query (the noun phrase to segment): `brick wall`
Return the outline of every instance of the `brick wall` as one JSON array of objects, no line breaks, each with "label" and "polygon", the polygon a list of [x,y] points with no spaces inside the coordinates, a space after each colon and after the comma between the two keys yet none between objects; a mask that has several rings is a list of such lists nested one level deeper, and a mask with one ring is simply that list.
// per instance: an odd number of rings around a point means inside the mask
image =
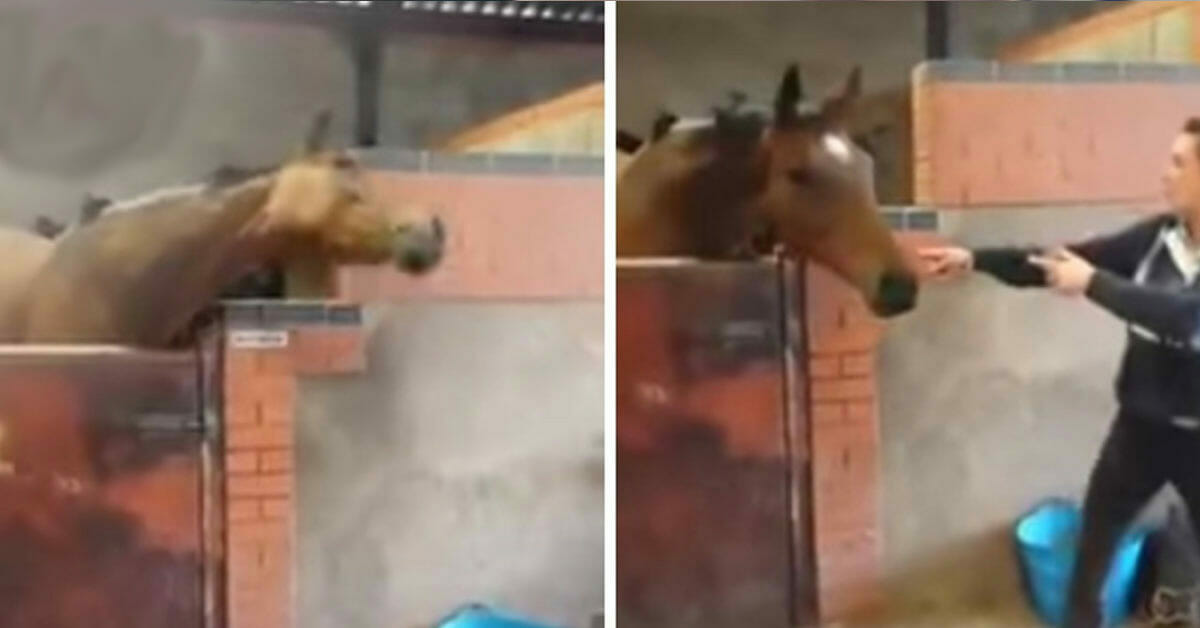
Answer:
[{"label": "brick wall", "polygon": [[603,299],[603,178],[599,176],[523,175],[492,175],[378,171],[372,175],[373,189],[399,206],[417,207],[436,213],[447,224],[448,240],[442,265],[431,275],[417,278],[406,276],[386,267],[348,267],[338,271],[337,298],[352,300],[415,298],[510,298]]},{"label": "brick wall", "polygon": [[[366,363],[357,307],[277,303],[260,305],[238,305],[228,308],[224,368],[224,391],[227,589],[228,628],[290,628],[295,625],[295,528],[294,421],[298,376],[359,372]],[[249,346],[247,333],[257,334],[265,330],[273,334],[272,340],[285,342],[284,346]]]},{"label": "brick wall", "polygon": [[1109,204],[1154,205],[1160,198],[1160,175],[1166,164],[1169,145],[1188,116],[1200,114],[1200,68],[1187,65],[1095,63],[1026,65],[957,60],[924,63],[913,72],[913,87],[915,203],[944,207],[1062,204]]},{"label": "brick wall", "polygon": [[[831,620],[863,614],[876,610],[882,599],[881,442],[876,367],[878,347],[887,324],[874,316],[854,288],[823,268],[809,264],[805,273],[805,315],[807,336],[810,433],[812,456],[813,545],[816,559],[818,608],[822,619]],[[893,234],[906,251],[943,242],[932,232],[906,231]]]},{"label": "brick wall", "polygon": [[877,598],[881,559],[879,499],[879,434],[874,365],[876,348],[883,330],[851,287],[822,268],[809,265],[806,280],[806,325],[807,329],[812,468],[813,541],[816,559],[819,608],[823,618],[837,618],[873,605]]}]

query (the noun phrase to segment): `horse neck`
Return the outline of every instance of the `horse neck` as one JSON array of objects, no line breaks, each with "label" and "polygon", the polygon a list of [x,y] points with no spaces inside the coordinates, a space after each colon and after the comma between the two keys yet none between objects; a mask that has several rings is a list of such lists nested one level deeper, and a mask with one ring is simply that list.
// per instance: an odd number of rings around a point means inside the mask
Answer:
[{"label": "horse neck", "polygon": [[[191,260],[211,260],[210,264],[197,267],[210,269],[215,273],[211,278],[218,282],[236,278],[236,274],[246,267],[265,262],[277,255],[283,244],[282,239],[277,233],[268,229],[263,211],[274,181],[271,175],[261,175],[223,189],[207,191],[199,202],[199,211],[194,207],[176,206],[177,218],[185,223],[194,237],[188,238],[188,245],[194,249]],[[223,255],[214,255],[219,250]]]},{"label": "horse neck", "polygon": [[279,237],[266,228],[262,211],[273,183],[273,176],[264,175],[224,189],[200,191],[200,197],[169,205],[160,219],[173,222],[167,227],[176,237],[161,237],[156,248],[143,258],[145,265],[126,290],[113,290],[118,294],[122,292],[142,303],[152,302],[158,305],[159,314],[156,318],[163,327],[143,330],[155,342],[163,342],[186,327],[195,314],[216,299],[222,290],[254,266],[273,259],[283,246]]},{"label": "horse neck", "polygon": [[[219,193],[220,199],[215,207],[217,237],[227,237],[231,259],[237,262],[239,266],[231,268],[230,272],[238,273],[242,266],[260,264],[274,259],[281,251],[284,245],[283,236],[267,228],[267,218],[264,211],[274,180],[273,173],[254,177]],[[226,281],[237,277],[220,277]]]},{"label": "horse neck", "polygon": [[755,223],[754,206],[765,185],[765,165],[756,159],[752,149],[731,155],[720,153],[702,128],[681,131],[688,137],[666,139],[645,148],[629,160],[618,183],[618,254],[636,256],[691,256],[707,258],[725,257],[742,245]]},{"label": "horse neck", "polygon": [[692,243],[700,256],[724,256],[745,245],[756,227],[757,201],[762,193],[765,182],[760,165],[749,160],[743,161],[725,158],[699,164],[685,180],[685,192],[677,197],[683,201],[680,226],[686,239]]}]

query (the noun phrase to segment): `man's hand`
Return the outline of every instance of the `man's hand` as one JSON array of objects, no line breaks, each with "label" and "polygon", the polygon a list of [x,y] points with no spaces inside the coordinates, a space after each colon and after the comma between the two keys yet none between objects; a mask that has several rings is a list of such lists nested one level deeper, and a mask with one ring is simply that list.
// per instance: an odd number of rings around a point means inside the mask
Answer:
[{"label": "man's hand", "polygon": [[937,280],[945,280],[956,279],[971,271],[973,264],[973,256],[969,250],[958,247],[929,247],[918,250],[918,256],[925,265],[925,272]]},{"label": "man's hand", "polygon": [[1067,249],[1061,247],[1056,249],[1047,255],[1036,255],[1030,256],[1028,261],[1032,264],[1041,268],[1045,271],[1048,286],[1061,294],[1069,296],[1078,296],[1085,292],[1095,272],[1094,267],[1088,262]]}]

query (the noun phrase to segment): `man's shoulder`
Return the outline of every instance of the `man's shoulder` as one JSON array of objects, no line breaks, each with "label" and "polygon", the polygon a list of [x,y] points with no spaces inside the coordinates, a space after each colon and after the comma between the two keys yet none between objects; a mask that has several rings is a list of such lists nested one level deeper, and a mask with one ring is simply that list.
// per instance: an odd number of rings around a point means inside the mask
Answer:
[{"label": "man's shoulder", "polygon": [[1120,231],[1127,233],[1140,233],[1148,235],[1156,234],[1166,228],[1176,227],[1179,223],[1178,217],[1174,212],[1166,211],[1161,211],[1145,214],[1140,216]]},{"label": "man's shoulder", "polygon": [[1179,223],[1179,217],[1175,212],[1164,210],[1150,213],[1142,220],[1162,226],[1167,225],[1175,225]]}]

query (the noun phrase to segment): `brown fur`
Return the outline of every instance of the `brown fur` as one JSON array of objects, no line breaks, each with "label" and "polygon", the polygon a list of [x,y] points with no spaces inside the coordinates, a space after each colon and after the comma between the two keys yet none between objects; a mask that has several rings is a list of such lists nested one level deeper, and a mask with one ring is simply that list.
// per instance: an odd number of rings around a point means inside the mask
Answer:
[{"label": "brown fur", "polygon": [[113,210],[63,236],[46,249],[30,249],[27,259],[0,286],[0,342],[111,343],[153,347],[168,347],[200,310],[212,302],[224,287],[255,266],[294,259],[319,259],[337,263],[382,263],[394,258],[404,271],[423,272],[440,259],[443,236],[439,223],[393,216],[371,202],[361,184],[361,167],[344,152],[322,150],[321,125],[319,121],[301,152],[277,170],[221,186],[203,186],[150,202],[142,208]]},{"label": "brown fur", "polygon": [[[746,251],[762,253],[777,245],[790,255],[814,259],[853,284],[876,311],[888,316],[911,307],[910,302],[897,305],[881,302],[882,286],[889,282],[910,285],[915,299],[915,279],[878,211],[870,157],[849,140],[848,126],[860,92],[857,69],[839,92],[818,104],[804,102],[798,74],[794,66],[784,76],[771,113],[746,108],[738,96],[725,108],[717,109],[711,125],[655,131],[656,141],[641,143],[636,153],[619,165],[617,188],[617,257],[679,256],[706,259],[728,259],[746,255]],[[832,137],[851,146],[849,160],[835,159],[822,147]]]}]

